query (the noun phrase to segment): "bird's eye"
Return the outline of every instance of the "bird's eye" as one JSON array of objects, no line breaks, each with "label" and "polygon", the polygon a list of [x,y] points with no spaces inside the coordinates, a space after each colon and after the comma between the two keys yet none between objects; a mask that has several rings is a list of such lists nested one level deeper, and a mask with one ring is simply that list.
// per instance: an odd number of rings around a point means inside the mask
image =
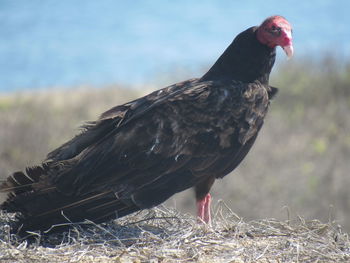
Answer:
[{"label": "bird's eye", "polygon": [[281,27],[280,27],[273,25],[271,27],[271,31],[270,32],[275,35],[279,36],[281,33]]},{"label": "bird's eye", "polygon": [[273,25],[271,28],[272,31],[278,31],[276,32],[281,31],[281,28],[277,26]]}]

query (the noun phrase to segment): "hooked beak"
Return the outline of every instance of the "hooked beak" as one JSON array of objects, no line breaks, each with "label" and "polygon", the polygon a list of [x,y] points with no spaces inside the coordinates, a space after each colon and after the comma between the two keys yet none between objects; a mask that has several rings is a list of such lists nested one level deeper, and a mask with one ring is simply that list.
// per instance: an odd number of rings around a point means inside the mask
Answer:
[{"label": "hooked beak", "polygon": [[294,50],[292,44],[288,45],[282,47],[288,58],[289,59],[293,56]]},{"label": "hooked beak", "polygon": [[292,43],[292,36],[291,29],[286,29],[282,31],[282,35],[283,34],[281,46],[284,51],[289,59],[293,56],[294,51]]}]

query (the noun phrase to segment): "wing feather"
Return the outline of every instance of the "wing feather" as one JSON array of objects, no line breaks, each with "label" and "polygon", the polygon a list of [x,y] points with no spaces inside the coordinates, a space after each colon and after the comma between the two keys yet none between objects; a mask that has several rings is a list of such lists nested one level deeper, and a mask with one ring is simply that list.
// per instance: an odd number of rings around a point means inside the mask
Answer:
[{"label": "wing feather", "polygon": [[[264,103],[268,100],[266,90],[259,84],[250,85],[234,82],[225,84],[211,81],[198,83],[192,81],[176,87],[155,92],[141,99],[141,102],[133,102],[126,105],[133,108],[131,113],[126,113],[123,120],[111,131],[96,143],[88,146],[78,157],[77,164],[70,169],[54,178],[54,182],[61,191],[68,194],[101,191],[112,188],[115,192],[128,197],[151,184],[156,185],[162,181],[169,181],[165,177],[180,179],[179,173],[192,172],[182,180],[201,180],[200,176],[208,176],[209,171],[222,177],[223,161],[231,163],[244,158],[238,153],[246,151],[240,149],[256,135],[261,125],[260,121],[266,112],[265,108],[255,104]],[[112,110],[102,115],[102,119],[117,115]]]}]

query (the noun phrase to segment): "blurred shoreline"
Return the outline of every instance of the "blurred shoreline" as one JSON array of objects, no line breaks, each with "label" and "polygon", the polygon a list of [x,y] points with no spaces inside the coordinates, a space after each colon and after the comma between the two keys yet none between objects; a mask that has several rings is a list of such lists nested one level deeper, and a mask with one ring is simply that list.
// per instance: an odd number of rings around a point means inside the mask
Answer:
[{"label": "blurred shoreline", "polygon": [[[274,0],[237,2],[232,0],[191,2],[185,0],[171,1],[154,0],[133,2],[117,0],[88,1],[84,0],[68,1],[43,1],[39,0],[23,1],[15,1],[3,0],[0,5],[0,90],[36,89],[57,86],[67,86],[72,87],[86,84],[99,87],[113,83],[134,85],[151,83],[161,75],[184,68],[197,75],[200,70],[200,65],[211,64],[220,56],[236,35],[249,27],[260,24],[266,17],[276,14],[284,15],[293,25],[293,39],[295,51],[295,59],[299,60],[308,55],[317,57],[330,51],[340,59],[350,57],[350,37],[348,33],[350,2],[343,0],[313,0],[296,3],[290,0],[281,1],[277,4]],[[278,60],[283,61],[282,56],[278,56]]]}]

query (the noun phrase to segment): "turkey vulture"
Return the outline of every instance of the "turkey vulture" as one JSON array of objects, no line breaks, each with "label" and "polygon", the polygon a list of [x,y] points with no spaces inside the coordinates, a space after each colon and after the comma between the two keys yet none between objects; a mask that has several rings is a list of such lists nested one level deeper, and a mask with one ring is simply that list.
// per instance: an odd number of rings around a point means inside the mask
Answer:
[{"label": "turkey vulture", "polygon": [[210,223],[210,206],[211,198],[209,191],[215,179],[224,177],[238,166],[252,146],[263,123],[270,101],[278,90],[269,85],[269,75],[274,63],[276,47],[281,46],[289,58],[293,55],[291,27],[288,21],[279,15],[267,18],[260,26],[251,27],[239,34],[209,70],[200,78],[187,80],[153,92],[143,97],[113,108],[103,113],[97,121],[87,123],[83,131],[72,139],[48,154],[46,160],[39,166],[26,168],[24,172],[15,172],[0,185],[1,209],[8,212],[19,212],[12,231],[23,236],[27,231],[46,230],[52,225],[67,222],[82,222],[85,218],[98,223],[124,216],[139,210],[156,206],[175,194],[191,187],[195,189],[198,217],[206,223]]}]

